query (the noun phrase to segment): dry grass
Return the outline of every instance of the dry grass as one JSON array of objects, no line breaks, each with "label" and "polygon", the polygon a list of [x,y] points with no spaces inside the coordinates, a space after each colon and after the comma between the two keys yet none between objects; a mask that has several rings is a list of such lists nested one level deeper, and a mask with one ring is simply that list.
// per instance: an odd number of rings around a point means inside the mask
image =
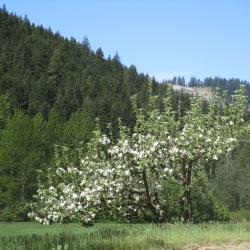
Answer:
[{"label": "dry grass", "polygon": [[177,91],[189,94],[193,96],[199,96],[209,101],[210,100],[213,98],[214,94],[214,93],[210,87],[189,87],[178,85],[172,85],[173,89],[176,91]]}]

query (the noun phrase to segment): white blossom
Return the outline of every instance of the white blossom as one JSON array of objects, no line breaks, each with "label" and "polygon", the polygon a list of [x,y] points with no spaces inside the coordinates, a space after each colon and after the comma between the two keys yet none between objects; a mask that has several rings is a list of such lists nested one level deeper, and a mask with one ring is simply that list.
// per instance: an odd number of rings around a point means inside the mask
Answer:
[{"label": "white blossom", "polygon": [[[58,152],[55,156],[57,169],[48,173],[49,186],[40,185],[36,196],[37,202],[33,204],[33,211],[28,215],[40,223],[47,225],[53,222],[63,222],[65,218],[77,219],[84,223],[93,223],[100,213],[108,210],[111,214],[115,213],[128,219],[133,216],[142,214],[149,203],[153,203],[155,210],[154,213],[163,218],[165,213],[163,209],[168,202],[161,190],[168,191],[167,182],[173,180],[182,186],[180,181],[185,179],[187,170],[191,171],[192,176],[191,180],[195,180],[200,173],[204,173],[204,166],[212,161],[217,160],[236,146],[238,135],[232,136],[232,132],[243,119],[244,101],[240,106],[236,98],[243,100],[241,95],[235,95],[234,99],[236,103],[232,103],[230,107],[233,111],[223,118],[214,114],[213,108],[209,113],[201,113],[201,103],[198,98],[191,103],[191,109],[180,120],[176,120],[176,115],[167,104],[163,113],[155,108],[147,111],[149,116],[144,116],[143,110],[138,110],[136,125],[133,131],[121,133],[119,138],[114,142],[105,135],[101,134],[100,130],[93,131],[93,137],[87,147],[87,153],[80,147],[75,151],[79,153],[79,165],[75,165],[69,157],[68,147],[62,146],[64,156],[60,158]],[[193,183],[189,183],[184,188],[191,188]],[[181,197],[185,203],[185,197]],[[149,190],[145,191],[146,185]]]}]

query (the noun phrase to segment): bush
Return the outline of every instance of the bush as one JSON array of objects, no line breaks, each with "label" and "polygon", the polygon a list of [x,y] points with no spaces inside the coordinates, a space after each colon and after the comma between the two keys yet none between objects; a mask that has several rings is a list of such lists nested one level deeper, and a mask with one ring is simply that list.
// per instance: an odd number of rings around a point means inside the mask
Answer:
[{"label": "bush", "polygon": [[7,222],[13,222],[15,220],[15,216],[13,214],[11,210],[4,208],[6,209],[1,210],[0,217],[0,221]]},{"label": "bush", "polygon": [[212,188],[210,184],[206,185],[205,185],[198,190],[193,198],[193,218],[195,223],[205,222],[216,221],[229,221],[230,219],[229,212],[227,208],[220,202],[217,199],[212,191],[211,192]]},{"label": "bush", "polygon": [[18,205],[10,207],[6,207],[0,211],[0,221],[6,222],[19,221],[28,221],[28,217],[27,216],[28,212],[28,208],[27,205],[23,204],[18,204]]},{"label": "bush", "polygon": [[241,210],[231,212],[230,215],[230,220],[234,222],[249,222],[250,220],[250,210],[241,209]]}]

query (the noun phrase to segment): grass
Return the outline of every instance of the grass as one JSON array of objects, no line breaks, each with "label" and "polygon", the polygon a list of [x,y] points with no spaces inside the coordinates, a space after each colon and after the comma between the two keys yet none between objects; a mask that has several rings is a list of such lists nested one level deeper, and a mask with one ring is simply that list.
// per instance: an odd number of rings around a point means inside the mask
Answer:
[{"label": "grass", "polygon": [[180,249],[184,246],[196,243],[204,245],[213,243],[250,241],[250,224],[200,224],[196,225],[170,224],[159,225],[151,224],[97,224],[90,228],[85,228],[78,224],[71,224],[63,225],[55,224],[51,226],[44,226],[34,223],[14,223],[10,224],[0,224],[0,250],[34,250],[32,249],[40,250],[48,249],[55,250],[79,250],[83,249],[92,250],[116,250],[156,249]]}]

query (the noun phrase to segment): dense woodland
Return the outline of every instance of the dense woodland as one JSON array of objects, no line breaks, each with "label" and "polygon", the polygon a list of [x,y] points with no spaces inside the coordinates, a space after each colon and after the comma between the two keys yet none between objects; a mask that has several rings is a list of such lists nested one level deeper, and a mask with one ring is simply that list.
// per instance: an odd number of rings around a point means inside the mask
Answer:
[{"label": "dense woodland", "polygon": [[[148,96],[147,87],[148,75],[137,72],[135,65],[128,67],[122,64],[118,55],[105,58],[101,48],[92,51],[89,41],[85,38],[82,42],[78,42],[74,38],[68,39],[41,26],[37,26],[29,21],[27,17],[22,18],[8,12],[4,6],[0,10],[0,155],[0,219],[27,220],[26,214],[29,209],[27,203],[31,201],[37,189],[37,178],[39,172],[45,173],[54,166],[54,153],[57,145],[65,145],[73,150],[80,143],[84,146],[90,139],[95,123],[95,118],[99,119],[102,131],[109,131],[115,138],[117,134],[119,117],[124,125],[133,128],[135,121],[131,100],[132,95],[137,95],[137,106],[146,107],[148,103]],[[212,204],[218,201],[222,206],[231,210],[243,209],[250,209],[250,186],[249,182],[250,164],[248,157],[250,144],[242,143],[241,147],[234,151],[231,156],[219,162],[217,171],[211,180],[210,200],[203,204],[199,203],[200,197],[196,201],[198,210],[205,211]],[[250,96],[250,88],[247,82],[236,79],[207,78],[203,81],[193,78],[186,83],[184,77],[175,77],[167,83],[194,86],[200,86],[219,87],[223,90],[228,90],[230,95],[242,84],[246,85],[247,95]],[[173,110],[179,110],[183,115],[189,107],[190,100],[187,94],[175,92],[173,100]],[[166,82],[160,83],[152,79],[153,93],[160,96],[158,105],[161,110],[162,105],[161,100],[169,86]]]}]

